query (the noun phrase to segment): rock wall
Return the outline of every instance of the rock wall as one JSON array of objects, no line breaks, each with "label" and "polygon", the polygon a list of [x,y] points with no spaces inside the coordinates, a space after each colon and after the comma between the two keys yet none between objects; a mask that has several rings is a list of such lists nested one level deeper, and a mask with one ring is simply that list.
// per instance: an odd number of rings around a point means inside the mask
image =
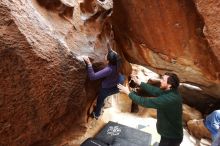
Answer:
[{"label": "rock wall", "polygon": [[[185,1],[172,0],[168,2],[160,0],[156,1],[145,0],[143,1],[129,0],[131,1],[123,0],[115,0],[114,3],[113,24],[117,39],[118,42],[126,57],[130,62],[147,66],[151,68],[156,72],[162,74],[167,71],[171,71],[177,73],[180,77],[182,82],[190,83],[198,86],[202,89],[204,93],[216,98],[220,98],[219,69],[219,50],[217,45],[218,43],[218,31],[219,19],[218,13],[219,9],[217,4],[220,2],[216,1],[196,1],[196,6],[193,0]],[[197,10],[197,7],[201,11],[201,15]],[[206,13],[212,13],[211,16]],[[211,8],[213,4],[214,9]],[[205,30],[205,36],[203,30]]]},{"label": "rock wall", "polygon": [[212,51],[218,60],[219,63],[220,55],[220,50],[219,52],[220,44],[220,28],[219,30],[220,19],[218,15],[220,11],[220,7],[219,6],[220,2],[217,0],[204,1],[200,0],[195,0],[195,2],[197,9],[201,16],[204,22],[203,32],[205,36],[208,41]]},{"label": "rock wall", "polygon": [[1,46],[0,51],[1,60],[0,61],[1,86],[0,96],[1,100],[0,113],[1,116],[0,121],[1,126],[0,135],[0,145],[4,146],[9,145],[17,145],[21,146],[26,145],[30,145],[38,142],[40,145],[47,144],[53,137],[66,130],[74,123],[83,122],[78,116],[86,113],[78,106],[86,107],[84,103],[86,103],[85,89],[83,85],[85,82],[86,76],[84,66],[85,65],[72,54],[58,38],[54,37],[45,21],[39,17],[37,13],[34,13],[34,9],[27,4],[24,4],[24,1],[10,2],[3,1],[0,6],[1,11],[0,42]]},{"label": "rock wall", "polygon": [[48,146],[53,144],[56,137],[60,137],[69,131],[75,132],[71,137],[82,135],[86,130],[86,125],[89,107],[95,98],[100,83],[87,81],[86,67],[81,55],[89,55],[94,63],[96,69],[103,65],[104,55],[107,51],[105,43],[108,37],[108,32],[103,33],[105,28],[110,26],[107,20],[111,11],[109,7],[104,8],[94,1],[80,2],[74,1],[73,5],[57,0],[36,1],[34,0],[0,0],[0,86],[0,145],[3,146]]}]

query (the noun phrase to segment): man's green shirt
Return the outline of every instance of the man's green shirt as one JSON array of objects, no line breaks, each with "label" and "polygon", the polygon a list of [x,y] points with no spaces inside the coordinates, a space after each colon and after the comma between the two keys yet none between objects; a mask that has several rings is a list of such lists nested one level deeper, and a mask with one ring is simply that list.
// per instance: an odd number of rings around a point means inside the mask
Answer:
[{"label": "man's green shirt", "polygon": [[146,98],[138,96],[135,92],[130,92],[129,96],[134,102],[144,107],[157,109],[157,130],[160,135],[166,138],[182,138],[183,136],[182,115],[182,99],[178,91],[174,89],[168,90],[169,91],[161,90],[160,88],[152,86],[153,85],[147,84],[142,82],[140,86],[143,90],[155,96],[155,97],[150,98]]}]

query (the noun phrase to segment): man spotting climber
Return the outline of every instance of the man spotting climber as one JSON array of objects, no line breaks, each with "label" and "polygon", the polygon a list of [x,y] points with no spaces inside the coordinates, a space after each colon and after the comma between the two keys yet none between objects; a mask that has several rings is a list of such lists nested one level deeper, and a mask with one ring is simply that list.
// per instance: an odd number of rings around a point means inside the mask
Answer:
[{"label": "man spotting climber", "polygon": [[160,146],[179,146],[182,141],[183,137],[182,116],[182,99],[178,91],[179,81],[179,79],[176,74],[172,73],[165,73],[162,77],[160,81],[161,84],[159,88],[146,83],[141,82],[138,78],[137,76],[130,75],[132,76],[132,80],[138,85],[145,91],[155,96],[156,97],[150,98],[146,98],[138,96],[135,92],[130,92],[128,87],[120,84],[118,84],[119,91],[124,93],[128,95],[132,101],[133,100],[136,103],[144,107],[157,109],[157,130],[160,135],[161,135],[161,139],[159,145]]}]

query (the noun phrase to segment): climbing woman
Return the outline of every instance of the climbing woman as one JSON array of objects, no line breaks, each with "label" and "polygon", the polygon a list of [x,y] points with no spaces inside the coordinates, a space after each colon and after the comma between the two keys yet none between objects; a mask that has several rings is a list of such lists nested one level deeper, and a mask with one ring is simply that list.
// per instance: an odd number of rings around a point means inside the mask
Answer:
[{"label": "climbing woman", "polygon": [[[119,71],[120,63],[120,58],[118,54],[114,51],[112,49],[108,49],[108,53],[106,54],[105,59],[107,61],[106,65],[107,64],[103,69],[97,72],[94,72],[92,65],[89,58],[87,56],[83,57],[84,61],[86,62],[87,66],[88,75],[91,81],[92,80],[103,79],[101,85],[101,89],[100,87],[99,93],[96,104],[96,108],[95,109],[92,113],[93,118],[98,119],[100,115],[101,110],[104,104],[104,100],[109,96],[113,94],[115,94],[119,92],[119,89],[117,88],[117,84],[123,84],[125,78],[124,77]],[[110,48],[108,44],[107,43],[108,48]]]}]

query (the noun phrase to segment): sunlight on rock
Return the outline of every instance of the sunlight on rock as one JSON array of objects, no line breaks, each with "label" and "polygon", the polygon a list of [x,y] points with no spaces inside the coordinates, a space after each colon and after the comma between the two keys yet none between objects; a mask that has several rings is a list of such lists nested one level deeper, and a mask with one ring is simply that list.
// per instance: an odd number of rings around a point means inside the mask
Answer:
[{"label": "sunlight on rock", "polygon": [[202,91],[203,90],[199,87],[185,83],[181,83],[182,86],[183,84],[183,86],[188,88],[194,90]]}]

